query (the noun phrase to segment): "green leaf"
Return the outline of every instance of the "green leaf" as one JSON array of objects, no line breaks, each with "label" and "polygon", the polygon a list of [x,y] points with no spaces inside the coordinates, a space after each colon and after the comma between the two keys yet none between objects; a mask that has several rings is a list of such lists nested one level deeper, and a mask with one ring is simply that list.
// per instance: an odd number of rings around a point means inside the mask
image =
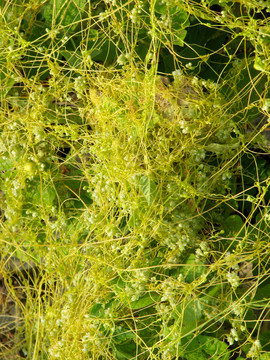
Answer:
[{"label": "green leaf", "polygon": [[11,78],[10,73],[7,68],[7,61],[5,57],[6,56],[0,55],[0,96],[6,96],[14,84],[15,82],[15,80]]},{"label": "green leaf", "polygon": [[241,217],[238,215],[232,215],[228,217],[227,217],[224,222],[224,228],[223,226],[226,235],[230,235],[239,233],[241,230],[241,236],[243,236],[245,235],[244,224]]},{"label": "green leaf", "polygon": [[184,42],[183,40],[185,39],[187,32],[186,30],[182,29],[177,32],[177,35],[174,36],[173,44],[175,45],[182,46],[180,47],[184,46]]},{"label": "green leaf", "polygon": [[152,180],[148,176],[142,175],[139,180],[139,184],[141,191],[145,197],[149,206],[153,203],[157,195],[157,187],[156,183]]},{"label": "green leaf", "polygon": [[181,8],[181,11],[179,11],[174,15],[172,17],[172,24],[171,29],[173,37],[173,44],[176,45],[183,46],[184,44],[183,40],[184,40],[188,32],[184,29],[189,25],[188,14],[184,11]]},{"label": "green leaf", "polygon": [[66,1],[58,0],[49,0],[44,7],[43,11],[43,15],[46,21],[50,24],[54,24],[65,26],[69,26],[69,31],[73,31],[77,26],[77,22],[81,20],[84,8],[87,2],[86,0],[64,0]]},{"label": "green leaf", "polygon": [[155,303],[160,300],[160,296],[159,295],[155,293],[153,294],[149,294],[147,293],[139,299],[135,301],[131,302],[131,309],[135,310],[138,309],[146,307]]},{"label": "green leaf", "polygon": [[117,345],[115,349],[114,348],[114,353],[115,359],[120,360],[124,360],[135,359],[136,357],[136,345],[132,342],[127,343],[129,344],[121,345]]},{"label": "green leaf", "polygon": [[79,63],[81,63],[82,59],[81,53],[77,51],[78,52],[63,50],[61,48],[60,52],[63,57],[64,55],[64,57],[68,63],[71,67],[75,67]]},{"label": "green leaf", "polygon": [[185,354],[185,359],[190,360],[198,359],[203,360],[207,360],[211,358],[218,360],[227,360],[230,356],[230,352],[227,345],[223,342],[213,337],[201,335],[196,336],[189,344],[186,349]]},{"label": "green leaf", "polygon": [[167,13],[167,5],[165,1],[159,0],[155,2],[155,12],[159,14],[162,14],[163,15]]},{"label": "green leaf", "polygon": [[233,142],[230,144],[226,144],[212,143],[208,145],[205,146],[205,148],[206,150],[217,154],[218,155],[219,155],[230,152],[232,150],[237,149],[240,145],[240,143],[236,141],[237,142]]},{"label": "green leaf", "polygon": [[200,301],[199,299],[194,299],[190,300],[187,300],[176,306],[176,310],[173,312],[173,316],[179,323],[179,319],[181,319],[181,332],[182,336],[191,332],[194,332],[197,328],[203,315],[203,312],[202,312],[205,307]]},{"label": "green leaf", "polygon": [[261,341],[261,345],[264,351],[270,351],[270,346],[269,342],[270,334],[270,330],[266,330],[265,332],[265,330],[262,332],[260,332],[259,337],[260,343]]},{"label": "green leaf", "polygon": [[259,360],[270,360],[270,352],[269,352],[262,354],[259,356]]},{"label": "green leaf", "polygon": [[1,173],[3,171],[7,171],[12,169],[14,165],[13,166],[13,161],[11,159],[7,158],[0,157],[0,169]]},{"label": "green leaf", "polygon": [[267,72],[267,66],[268,62],[265,62],[258,56],[255,57],[254,65],[254,69],[258,71],[265,72]]},{"label": "green leaf", "polygon": [[101,303],[98,303],[94,304],[91,308],[89,312],[89,316],[95,318],[103,318],[105,315],[104,308]]},{"label": "green leaf", "polygon": [[218,284],[220,285],[211,286],[208,290],[207,288],[207,295],[201,297],[201,299],[205,302],[209,304],[211,304],[212,301],[216,302],[217,296],[217,294],[222,292],[222,285]]},{"label": "green leaf", "polygon": [[114,342],[115,343],[120,344],[127,341],[128,340],[132,339],[136,339],[136,335],[130,329],[126,328],[118,327],[115,331],[113,335],[112,334],[112,338]]},{"label": "green leaf", "polygon": [[185,282],[190,283],[197,279],[199,277],[207,271],[206,266],[205,266],[201,263],[195,263],[195,254],[190,254],[186,261],[184,266],[182,268],[181,266],[180,273],[184,275]]},{"label": "green leaf", "polygon": [[270,307],[269,300],[270,288],[270,284],[268,284],[264,286],[258,286],[257,289],[256,294],[254,298],[254,300],[259,301],[265,301],[264,308],[265,306]]},{"label": "green leaf", "polygon": [[56,196],[55,190],[53,187],[47,186],[44,183],[41,187],[41,183],[40,185],[39,183],[33,195],[33,202],[40,204],[40,203],[42,199],[42,204],[45,206],[52,206]]}]

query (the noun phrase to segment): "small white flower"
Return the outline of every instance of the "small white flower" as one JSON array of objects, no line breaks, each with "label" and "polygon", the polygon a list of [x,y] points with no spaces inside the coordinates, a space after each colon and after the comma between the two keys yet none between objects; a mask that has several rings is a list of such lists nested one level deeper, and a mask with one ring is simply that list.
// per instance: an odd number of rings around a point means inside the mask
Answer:
[{"label": "small white flower", "polygon": [[237,330],[234,328],[232,328],[231,331],[231,336],[235,339],[233,340],[238,341],[239,340],[238,337]]},{"label": "small white flower", "polygon": [[233,288],[237,288],[239,285],[239,281],[240,279],[236,272],[228,272],[226,276],[228,281],[231,285]]},{"label": "small white flower", "polygon": [[259,340],[257,340],[259,339],[255,340],[249,351],[247,355],[248,358],[258,358],[259,355],[261,350],[261,344]]}]

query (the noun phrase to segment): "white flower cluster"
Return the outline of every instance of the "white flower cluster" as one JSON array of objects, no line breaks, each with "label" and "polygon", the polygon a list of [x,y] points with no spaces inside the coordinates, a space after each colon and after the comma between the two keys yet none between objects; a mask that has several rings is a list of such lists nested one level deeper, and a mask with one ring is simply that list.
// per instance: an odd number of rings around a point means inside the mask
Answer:
[{"label": "white flower cluster", "polygon": [[22,188],[22,184],[18,179],[14,179],[12,182],[12,186],[11,190],[13,195],[17,198],[19,196],[19,192],[20,192]]},{"label": "white flower cluster", "polygon": [[206,241],[202,241],[200,244],[200,246],[197,250],[196,248],[196,254],[195,261],[199,261],[204,258],[205,258],[209,255],[210,251],[210,249]]},{"label": "white flower cluster", "polygon": [[193,69],[193,64],[190,62],[188,63],[184,66],[188,69]]},{"label": "white flower cluster", "polygon": [[179,291],[179,281],[172,278],[167,278],[162,282],[161,286],[163,294],[162,295],[161,301],[169,301],[170,304],[173,308],[177,303],[177,298]]},{"label": "white flower cluster", "polygon": [[172,74],[174,78],[175,83],[176,82],[179,82],[182,78],[183,77],[183,73],[181,69],[178,69],[174,71],[173,70]]},{"label": "white flower cluster", "polygon": [[136,270],[132,272],[133,278],[133,279],[131,284],[125,287],[125,292],[131,300],[131,301],[135,301],[137,300],[143,295],[147,288],[147,284],[149,277],[149,273],[147,269],[136,269]]},{"label": "white flower cluster", "polygon": [[18,130],[20,128],[20,124],[16,121],[9,123],[7,127],[8,129],[13,130]]},{"label": "white flower cluster", "polygon": [[247,355],[247,358],[258,358],[261,350],[261,345],[260,340],[256,339],[258,340],[255,340],[250,349]]},{"label": "white flower cluster", "polygon": [[175,359],[175,358],[177,351],[177,345],[171,345],[165,349],[162,353],[162,360],[168,360]]},{"label": "white flower cluster", "polygon": [[[2,139],[0,137],[0,153],[4,153],[8,150],[7,149]],[[3,157],[2,158],[3,160]]]},{"label": "white flower cluster", "polygon": [[227,338],[227,339],[229,343],[229,345],[233,345],[235,341],[236,343],[239,339],[238,335],[237,330],[236,328],[232,328],[230,332],[230,334]]},{"label": "white flower cluster", "polygon": [[232,175],[233,174],[229,171],[225,171],[222,175],[222,180],[225,181],[231,179]]},{"label": "white flower cluster", "polygon": [[5,209],[5,218],[6,216],[7,220],[12,221],[12,219],[16,219],[17,218],[19,214],[18,211],[15,211],[17,210],[8,206]]},{"label": "white flower cluster", "polygon": [[49,38],[54,39],[55,39],[55,38],[59,32],[59,30],[57,29],[50,29],[46,28],[45,30],[48,35]]},{"label": "white flower cluster", "polygon": [[116,0],[103,0],[106,2],[104,3],[111,4],[112,6],[116,6]]},{"label": "white flower cluster", "polygon": [[131,55],[127,53],[123,54],[121,54],[117,59],[117,63],[122,66],[128,63],[131,58]]},{"label": "white flower cluster", "polygon": [[45,136],[43,129],[39,126],[34,126],[34,129],[33,127],[32,132],[34,136],[35,140],[37,143],[41,141],[43,138],[44,140],[44,134]]},{"label": "white flower cluster", "polygon": [[82,339],[83,349],[83,353],[86,353],[90,351],[94,348],[100,348],[104,346],[104,339],[105,341],[104,335],[98,328],[98,324],[91,324],[88,329],[88,332],[84,335]]},{"label": "white flower cluster", "polygon": [[61,41],[63,44],[67,42],[68,40],[68,36],[64,36],[61,40]]},{"label": "white flower cluster", "polygon": [[141,2],[135,6],[131,11],[131,12],[129,16],[131,20],[134,24],[138,22],[138,16],[141,12],[142,7],[142,3]]},{"label": "white flower cluster", "polygon": [[159,22],[160,25],[165,27],[169,27],[169,26],[171,23],[171,19],[169,15],[165,14],[161,15],[161,20]]},{"label": "white flower cluster", "polygon": [[161,242],[162,245],[165,246],[174,251],[178,251],[178,255],[180,251],[181,252],[190,244],[191,240],[189,236],[185,234],[179,234],[179,231],[174,231],[176,232],[168,232],[167,236],[162,239]]},{"label": "white flower cluster", "polygon": [[99,15],[99,20],[102,21],[108,16],[109,16],[109,12],[107,9],[105,12],[101,12]]},{"label": "white flower cluster", "polygon": [[16,50],[11,47],[13,46],[9,46],[8,49],[10,52],[8,58],[9,56],[9,59],[14,61],[14,62],[19,60],[23,58],[23,54],[19,51]]},{"label": "white flower cluster", "polygon": [[262,111],[269,112],[270,108],[270,99],[264,99],[264,102],[262,107]]},{"label": "white flower cluster", "polygon": [[232,309],[235,315],[238,317],[242,316],[244,312],[245,308],[244,306],[241,306],[241,304],[234,302],[232,304]]},{"label": "white flower cluster", "polygon": [[59,341],[48,349],[48,351],[50,355],[53,359],[56,359],[61,358],[61,350],[62,350],[64,346],[64,342],[61,340]]},{"label": "white flower cluster", "polygon": [[231,285],[233,288],[237,288],[239,285],[239,281],[240,279],[236,271],[232,271],[234,272],[228,272],[226,276],[227,280]]},{"label": "white flower cluster", "polygon": [[111,186],[102,184],[104,185],[99,188],[95,188],[92,193],[92,197],[94,202],[98,205],[101,206],[105,198],[106,198],[106,201],[114,201],[116,200],[115,189]]},{"label": "white flower cluster", "polygon": [[206,154],[204,149],[194,149],[190,152],[192,156],[193,157],[194,157],[195,162],[200,162],[205,159]]},{"label": "white flower cluster", "polygon": [[191,128],[188,122],[184,120],[179,120],[179,124],[182,130],[183,134],[187,134],[191,132]]},{"label": "white flower cluster", "polygon": [[264,216],[264,220],[268,222],[270,221],[270,213],[266,213]]},{"label": "white flower cluster", "polygon": [[49,222],[48,223],[49,228],[53,231],[58,230],[63,230],[64,227],[66,227],[66,219],[64,215],[65,214],[61,215],[55,220],[54,219]]},{"label": "white flower cluster", "polygon": [[83,76],[79,76],[75,79],[74,84],[74,88],[77,94],[77,96],[79,99],[82,98],[83,94],[86,89],[87,85],[86,80],[81,77]]},{"label": "white flower cluster", "polygon": [[138,300],[145,290],[145,286],[142,284],[138,284],[140,285],[135,286],[135,288],[132,286],[127,286],[124,288],[125,294],[126,297],[132,301],[134,301]]}]

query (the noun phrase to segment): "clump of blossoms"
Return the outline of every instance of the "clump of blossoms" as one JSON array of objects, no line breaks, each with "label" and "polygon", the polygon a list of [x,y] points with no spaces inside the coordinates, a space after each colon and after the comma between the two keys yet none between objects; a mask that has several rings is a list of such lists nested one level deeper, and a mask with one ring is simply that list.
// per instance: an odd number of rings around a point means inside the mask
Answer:
[{"label": "clump of blossoms", "polygon": [[256,358],[260,355],[262,347],[261,346],[260,339],[259,341],[258,339],[254,341],[247,355],[248,358],[252,358],[252,359]]},{"label": "clump of blossoms", "polygon": [[75,79],[74,84],[74,88],[76,92],[77,97],[80,99],[82,98],[87,87],[87,85],[86,80],[81,76],[79,76]]},{"label": "clump of blossoms", "polygon": [[227,338],[227,339],[229,343],[229,345],[233,345],[235,343],[233,342],[237,342],[239,341],[239,337],[237,331],[237,329],[233,328],[232,328],[230,332],[230,334]]},{"label": "clump of blossoms", "polygon": [[240,281],[240,279],[236,271],[231,271],[233,272],[228,272],[226,275],[226,277],[228,281],[235,290],[239,285]]}]

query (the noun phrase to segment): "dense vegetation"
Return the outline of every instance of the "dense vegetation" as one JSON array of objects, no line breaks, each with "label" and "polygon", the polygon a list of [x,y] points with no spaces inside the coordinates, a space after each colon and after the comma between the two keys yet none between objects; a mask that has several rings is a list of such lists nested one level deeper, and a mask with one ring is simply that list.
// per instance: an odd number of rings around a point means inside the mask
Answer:
[{"label": "dense vegetation", "polygon": [[40,359],[146,360],[270,359],[269,325],[270,289],[269,241],[270,229],[270,168],[268,124],[270,105],[269,83],[270,67],[270,2],[246,0],[134,0],[0,0],[0,252],[0,311],[0,359]]}]

